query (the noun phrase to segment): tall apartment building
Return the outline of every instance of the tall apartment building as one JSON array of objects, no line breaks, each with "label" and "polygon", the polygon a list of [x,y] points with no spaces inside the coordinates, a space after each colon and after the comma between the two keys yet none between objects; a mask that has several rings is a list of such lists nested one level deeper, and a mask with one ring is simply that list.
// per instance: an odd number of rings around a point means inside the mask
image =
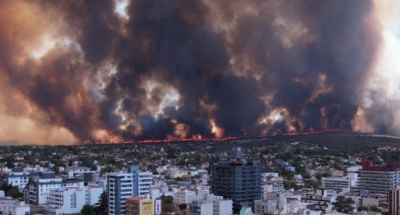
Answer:
[{"label": "tall apartment building", "polygon": [[47,198],[49,194],[52,189],[56,189],[68,187],[78,187],[79,180],[72,179],[68,180],[68,179],[64,180],[61,178],[56,178],[54,173],[52,172],[48,172],[44,173],[41,173],[40,177],[33,178],[33,183],[29,185],[29,197],[30,203],[38,205],[42,205],[47,203]]},{"label": "tall apartment building", "polygon": [[138,179],[138,196],[145,198],[145,196],[150,194],[150,186],[152,185],[153,179],[153,174],[150,172],[139,172]]},{"label": "tall apartment building", "polygon": [[260,161],[246,161],[243,157],[241,147],[237,147],[232,149],[229,160],[221,159],[218,163],[213,165],[211,171],[212,171],[211,180],[211,192],[218,196],[222,196],[226,199],[231,199],[233,202],[233,212],[238,213],[243,205],[253,206],[255,200],[261,199],[261,165]]},{"label": "tall apartment building", "polygon": [[374,194],[381,194],[386,195],[391,189],[395,188],[400,181],[400,172],[396,170],[396,165],[393,163],[389,163],[382,167],[373,166],[373,163],[370,161],[362,161],[362,170],[359,170],[358,175],[359,181],[358,179],[358,184],[357,188],[361,194],[365,195]]},{"label": "tall apartment building", "polygon": [[108,175],[108,189],[110,206],[109,207],[109,215],[125,215],[126,207],[126,198],[134,196],[134,197],[138,196],[143,198],[150,194],[150,187],[152,183],[153,175],[151,172],[140,172],[137,166],[132,165],[128,169],[128,173],[113,173]]},{"label": "tall apartment building", "polygon": [[126,209],[126,200],[127,198],[132,196],[133,192],[133,188],[132,175],[131,173],[110,173],[107,178],[108,192],[108,198],[109,202],[108,213],[110,215],[125,215]]},{"label": "tall apartment building", "polygon": [[400,215],[400,187],[397,187],[390,190],[389,191],[388,198],[389,210],[389,214],[396,215]]}]

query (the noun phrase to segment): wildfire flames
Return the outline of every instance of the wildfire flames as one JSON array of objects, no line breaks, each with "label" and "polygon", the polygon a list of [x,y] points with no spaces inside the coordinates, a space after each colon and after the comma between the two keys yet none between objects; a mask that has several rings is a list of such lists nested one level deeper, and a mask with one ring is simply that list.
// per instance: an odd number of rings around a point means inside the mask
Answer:
[{"label": "wildfire flames", "polygon": [[221,141],[242,138],[254,138],[282,134],[287,135],[312,134],[316,131],[339,130],[382,133],[400,136],[400,0],[355,0],[351,1],[317,0],[296,1],[292,0],[233,1],[189,0],[119,0],[95,2],[91,1],[2,0],[0,7],[0,143],[77,144],[88,142],[109,143],[136,143],[182,141]]}]

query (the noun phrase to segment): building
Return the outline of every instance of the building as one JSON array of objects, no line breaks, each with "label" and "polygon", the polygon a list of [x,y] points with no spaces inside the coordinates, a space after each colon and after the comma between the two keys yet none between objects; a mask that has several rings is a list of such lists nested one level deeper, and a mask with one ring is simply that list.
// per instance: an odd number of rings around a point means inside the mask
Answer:
[{"label": "building", "polygon": [[351,185],[351,181],[349,178],[345,177],[323,177],[322,180],[322,187],[323,189],[342,190],[346,190],[350,191]]},{"label": "building", "polygon": [[12,186],[16,186],[20,189],[18,190],[23,190],[26,186],[28,184],[29,180],[30,177],[34,177],[39,175],[39,173],[35,172],[30,172],[24,171],[24,169],[20,167],[17,167],[12,169],[12,172],[5,173],[5,181],[7,184],[11,184]]},{"label": "building", "polygon": [[132,196],[133,190],[132,174],[130,173],[110,173],[107,177],[108,197],[109,203],[108,214],[111,215],[125,215],[126,207],[126,200],[127,198]]},{"label": "building", "polygon": [[144,199],[140,197],[131,197],[126,200],[126,215],[161,215],[162,213],[162,209],[161,200],[158,200]]},{"label": "building", "polygon": [[400,215],[400,187],[395,187],[397,188],[394,188],[389,191],[388,198],[389,210],[389,214],[396,215]]},{"label": "building", "polygon": [[145,197],[151,193],[150,190],[150,186],[152,185],[153,179],[153,174],[150,172],[139,172],[138,177],[138,184],[137,188],[138,192],[138,196],[145,198]]},{"label": "building", "polygon": [[124,215],[126,207],[126,200],[128,197],[137,196],[144,198],[149,197],[151,193],[150,187],[151,187],[153,180],[153,174],[150,172],[140,172],[137,166],[133,165],[129,167],[127,172],[113,173],[109,174],[107,178],[108,189],[109,199],[109,215]]},{"label": "building", "polygon": [[47,198],[47,202],[48,206],[46,208],[46,212],[50,212],[53,214],[58,215],[67,214],[80,213],[80,212],[84,205],[94,205],[98,203],[100,196],[103,192],[103,188],[95,186],[84,186],[84,183],[82,181],[77,188],[63,188],[55,189],[51,190]]},{"label": "building", "polygon": [[213,165],[211,171],[212,172],[211,179],[211,192],[226,199],[231,199],[233,202],[233,211],[238,214],[243,204],[252,206],[255,200],[261,199],[261,165],[260,161],[246,161],[242,156],[242,150],[239,146],[232,149],[229,160],[225,159],[221,159],[218,163]]},{"label": "building", "polygon": [[202,193],[198,193],[194,191],[183,189],[185,190],[180,190],[173,195],[173,200],[175,204],[189,204],[196,200],[200,200],[204,199],[204,195]]},{"label": "building", "polygon": [[29,215],[30,213],[30,206],[26,204],[23,202],[14,202],[0,201],[0,214],[21,215]]},{"label": "building", "polygon": [[83,174],[86,173],[94,173],[97,171],[94,171],[87,167],[67,167],[64,174],[62,175],[68,178],[81,177],[83,177]]},{"label": "building", "polygon": [[261,177],[261,186],[262,192],[261,190],[262,195],[262,199],[265,199],[269,192],[270,193],[271,192],[280,193],[285,191],[282,177],[279,177],[278,173],[263,173]]},{"label": "building", "polygon": [[362,170],[359,170],[358,175],[358,183],[357,190],[359,190],[362,195],[366,196],[372,194],[380,194],[387,195],[390,190],[396,187],[396,185],[400,182],[400,178],[399,171],[397,171],[395,163],[389,163],[382,167],[373,166],[373,163],[370,161],[362,161]]},{"label": "building", "polygon": [[201,200],[196,200],[189,204],[188,203],[189,210],[193,213],[199,214],[202,215],[229,215],[233,214],[232,208],[232,204],[233,204],[232,200],[224,200],[222,196],[216,196],[212,194],[206,196]]},{"label": "building", "polygon": [[38,205],[42,205],[47,203],[47,197],[49,196],[50,190],[68,187],[78,187],[78,182],[79,184],[80,180],[72,179],[68,179],[64,180],[61,178],[56,178],[54,172],[45,172],[47,173],[42,173],[41,172],[40,177],[33,178],[33,183],[29,185],[29,197],[30,203]]},{"label": "building", "polygon": [[254,206],[254,210],[255,214],[287,214],[287,200],[285,194],[281,193],[268,193],[268,194],[265,199],[261,200],[255,200]]},{"label": "building", "polygon": [[336,196],[328,194],[327,190],[323,189],[317,189],[315,192],[303,194],[301,198],[301,202],[311,204],[310,208],[313,210],[318,211],[322,211],[322,213],[327,213],[331,212],[333,208],[333,204],[332,203],[336,201]]},{"label": "building", "polygon": [[132,178],[133,190],[132,196],[139,196],[144,198],[151,193],[150,190],[150,186],[152,185],[153,179],[153,174],[150,172],[143,172],[139,171],[138,167],[134,165],[133,165],[129,167],[128,172],[132,174]]},{"label": "building", "polygon": [[[213,203],[210,201],[195,201],[189,204],[189,210],[194,213],[202,215],[213,215]],[[232,209],[232,206],[231,207]]]}]

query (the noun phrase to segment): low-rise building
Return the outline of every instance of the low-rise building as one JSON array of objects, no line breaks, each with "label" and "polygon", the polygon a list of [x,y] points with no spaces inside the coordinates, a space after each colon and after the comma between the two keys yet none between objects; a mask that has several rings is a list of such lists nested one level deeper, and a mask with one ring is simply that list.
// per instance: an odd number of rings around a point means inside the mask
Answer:
[{"label": "low-rise building", "polygon": [[84,173],[92,173],[97,172],[90,169],[92,168],[86,167],[68,167],[65,169],[65,173],[62,175],[68,178],[81,177],[82,177]]},{"label": "low-rise building", "polygon": [[322,180],[322,188],[325,189],[333,189],[331,190],[345,189],[350,191],[351,185],[351,181],[349,178],[345,177],[323,177]]},{"label": "low-rise building", "polygon": [[84,205],[94,205],[98,203],[100,196],[103,192],[103,188],[94,186],[83,186],[83,182],[76,188],[64,188],[54,189],[49,192],[49,196],[47,198],[47,204],[46,211],[58,215],[78,213],[80,212]]},{"label": "low-rise building", "polygon": [[284,193],[268,193],[265,199],[261,200],[255,200],[254,206],[254,210],[255,214],[286,214],[287,212],[287,201],[286,197]]},{"label": "low-rise building", "polygon": [[189,190],[183,189],[185,190],[181,190],[175,193],[174,192],[173,199],[174,203],[179,204],[189,204],[196,200],[202,200],[204,199],[204,195],[201,193]]},{"label": "low-rise building", "polygon": [[317,211],[321,211],[324,213],[328,213],[332,211],[333,207],[332,203],[336,201],[336,196],[328,195],[328,194],[327,190],[323,189],[317,189],[315,192],[303,194],[301,198],[301,202],[306,203],[313,205],[312,209]]},{"label": "low-rise building", "polygon": [[202,215],[229,215],[233,214],[232,206],[234,201],[230,200],[224,200],[222,196],[216,196],[212,194],[211,194],[206,196],[201,200],[196,200],[189,204],[189,210],[193,213],[199,214]]},{"label": "low-rise building", "polygon": [[12,172],[9,172],[5,173],[5,181],[7,184],[11,184],[12,186],[16,186],[20,189],[18,190],[23,190],[26,186],[28,184],[30,176],[31,177],[38,176],[39,173],[35,172],[31,172],[25,171],[23,170],[25,169],[18,167],[12,169]]},{"label": "low-rise building", "polygon": [[12,201],[1,201],[0,199],[0,214],[2,214],[9,215],[7,214],[14,215],[29,215],[30,213],[30,206],[24,202]]},{"label": "low-rise building", "polygon": [[70,179],[63,180],[62,178],[56,178],[54,173],[52,172],[48,172],[46,173],[41,173],[40,177],[35,178],[33,179],[33,183],[29,185],[29,197],[30,203],[38,205],[42,205],[47,203],[47,197],[48,197],[51,190],[56,189],[63,188],[78,187],[78,182],[79,184],[80,180]]},{"label": "low-rise building", "polygon": [[161,215],[162,213],[162,205],[161,200],[157,199],[157,200],[146,199],[139,197],[128,197],[126,201],[126,215]]}]

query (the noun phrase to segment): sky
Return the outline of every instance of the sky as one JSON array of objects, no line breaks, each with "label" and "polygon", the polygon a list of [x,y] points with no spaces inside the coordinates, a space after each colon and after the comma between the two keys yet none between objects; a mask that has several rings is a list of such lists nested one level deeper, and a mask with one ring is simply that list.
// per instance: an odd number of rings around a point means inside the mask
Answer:
[{"label": "sky", "polygon": [[297,132],[340,130],[395,135],[400,135],[400,0],[301,0],[219,0],[169,0],[51,1],[5,0],[0,2],[0,144],[81,144],[95,141],[106,142],[119,142],[134,140],[214,139],[232,137],[257,137]]}]

